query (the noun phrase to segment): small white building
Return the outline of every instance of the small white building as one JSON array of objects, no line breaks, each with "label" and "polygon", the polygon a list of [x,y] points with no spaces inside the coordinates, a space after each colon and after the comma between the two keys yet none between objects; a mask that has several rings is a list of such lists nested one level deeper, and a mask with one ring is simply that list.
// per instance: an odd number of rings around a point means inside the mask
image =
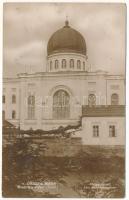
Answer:
[{"label": "small white building", "polygon": [[83,106],[82,113],[82,130],[81,134],[83,139],[83,144],[87,145],[91,144],[92,145],[124,145],[125,143],[125,107],[121,105],[109,105],[105,106],[94,106],[96,107]]},{"label": "small white building", "polygon": [[[91,71],[88,65],[87,59],[87,49],[84,37],[77,31],[70,27],[67,20],[64,27],[58,30],[53,34],[48,42],[47,53],[47,61],[46,72],[41,72],[29,74],[30,73],[24,73],[18,74],[17,78],[5,78],[3,81],[3,118],[4,118],[21,129],[27,130],[28,129],[42,129],[47,130],[56,128],[60,126],[75,125],[82,122],[82,136],[84,144],[124,144],[124,132],[125,121],[124,117],[125,93],[125,77],[122,75],[112,75],[102,70],[96,71]],[[84,107],[87,109],[92,108],[91,110],[97,109],[97,112],[103,108],[103,116],[93,115],[92,117],[88,116],[89,111],[82,112]],[[116,110],[123,109],[122,116],[118,116],[119,113],[114,114],[113,117],[111,115],[107,116],[107,112],[111,112],[114,105]],[[113,137],[108,137],[111,131],[117,131]],[[96,135],[100,132],[99,137],[93,137],[93,131]]]}]

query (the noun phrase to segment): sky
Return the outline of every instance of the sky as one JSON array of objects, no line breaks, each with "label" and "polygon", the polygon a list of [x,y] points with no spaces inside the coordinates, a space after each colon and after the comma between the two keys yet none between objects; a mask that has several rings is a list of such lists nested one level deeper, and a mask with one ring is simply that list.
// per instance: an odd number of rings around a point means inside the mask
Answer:
[{"label": "sky", "polygon": [[4,24],[3,49],[3,73],[4,77],[16,77],[20,73],[25,73],[32,72],[30,73],[41,72],[46,71],[47,49],[47,44],[52,34],[59,29],[63,27],[67,16],[71,27],[75,29],[81,33],[85,39],[87,47],[88,61],[87,65],[91,67],[92,71],[99,70],[103,70],[107,71],[111,74],[125,74],[125,47],[126,13],[126,9],[125,4],[115,3],[102,4],[98,3],[26,3],[4,3],[4,13],[3,20]]}]

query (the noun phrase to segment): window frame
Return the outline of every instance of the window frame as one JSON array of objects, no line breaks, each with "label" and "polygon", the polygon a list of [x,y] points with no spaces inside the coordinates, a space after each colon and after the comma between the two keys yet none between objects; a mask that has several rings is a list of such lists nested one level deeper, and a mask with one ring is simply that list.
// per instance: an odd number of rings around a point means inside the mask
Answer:
[{"label": "window frame", "polygon": [[[108,129],[109,127],[108,131],[109,129],[109,137],[111,138],[115,138],[117,136],[116,133],[116,125],[109,125]],[[112,130],[110,129],[113,128]]]},{"label": "window frame", "polygon": [[12,96],[12,104],[16,104],[16,95],[14,93]]},{"label": "window frame", "polygon": [[35,119],[35,95],[29,95],[27,100],[28,100],[27,104],[28,102],[28,119],[31,120]]},{"label": "window frame", "polygon": [[74,69],[74,59],[70,59],[70,68],[73,69]]},{"label": "window frame", "polygon": [[59,62],[56,58],[55,63],[55,69],[58,69],[59,67]]},{"label": "window frame", "polygon": [[77,60],[77,69],[81,69],[81,61],[79,60]]},{"label": "window frame", "polygon": [[2,110],[2,119],[5,120],[5,110]]},{"label": "window frame", "polygon": [[93,125],[92,127],[93,133],[93,137],[97,138],[101,135],[99,135],[100,131],[99,125]]},{"label": "window frame", "polygon": [[66,59],[62,59],[62,69],[65,69],[67,64],[66,63]]},{"label": "window frame", "polygon": [[12,110],[12,118],[13,120],[16,119],[16,111],[14,110]]},{"label": "window frame", "polygon": [[[94,93],[91,93],[88,95],[88,106],[96,106],[96,95]],[[94,97],[94,101],[93,101],[93,99],[90,99],[92,95]],[[93,103],[94,102],[94,103]]]},{"label": "window frame", "polygon": [[52,64],[53,64],[51,60],[50,62],[50,71],[52,71]]},{"label": "window frame", "polygon": [[[111,96],[111,105],[119,105],[119,95],[116,93],[112,93]],[[116,97],[113,97],[114,96]]]},{"label": "window frame", "polygon": [[6,103],[6,99],[5,95],[2,95],[2,103],[5,104]]},{"label": "window frame", "polygon": [[60,89],[56,91],[53,96],[53,119],[60,119],[64,120],[65,119],[69,119],[70,117],[70,97],[69,93],[65,90],[64,89]]},{"label": "window frame", "polygon": [[83,70],[86,71],[86,65],[84,60],[83,63]]}]

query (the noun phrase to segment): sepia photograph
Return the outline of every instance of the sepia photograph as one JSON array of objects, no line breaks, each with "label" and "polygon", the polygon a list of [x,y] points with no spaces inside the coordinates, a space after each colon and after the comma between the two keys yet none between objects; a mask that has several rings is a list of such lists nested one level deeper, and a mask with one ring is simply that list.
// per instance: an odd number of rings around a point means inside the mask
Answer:
[{"label": "sepia photograph", "polygon": [[2,101],[2,196],[9,198],[118,198],[125,198],[125,131],[126,127],[125,122],[126,90],[126,3],[78,3],[73,2],[67,3],[32,3],[3,3],[3,70]]}]

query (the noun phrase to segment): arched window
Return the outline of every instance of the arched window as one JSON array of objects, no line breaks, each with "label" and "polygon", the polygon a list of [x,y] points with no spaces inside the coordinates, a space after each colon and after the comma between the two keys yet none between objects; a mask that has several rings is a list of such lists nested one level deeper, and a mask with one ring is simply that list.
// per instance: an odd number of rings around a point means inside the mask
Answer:
[{"label": "arched window", "polygon": [[66,68],[66,60],[64,58],[62,61],[62,68]]},{"label": "arched window", "polygon": [[34,119],[35,117],[35,96],[31,95],[28,97],[28,119]]},{"label": "arched window", "polygon": [[74,68],[74,60],[72,59],[70,59],[70,68]]},{"label": "arched window", "polygon": [[3,109],[2,114],[2,119],[5,120],[5,111]]},{"label": "arched window", "polygon": [[83,62],[83,69],[85,72],[85,62]]},{"label": "arched window", "polygon": [[58,69],[58,60],[55,60],[55,69]]},{"label": "arched window", "polygon": [[14,95],[12,95],[12,103],[15,104],[16,102],[16,96]]},{"label": "arched window", "polygon": [[50,71],[52,71],[52,61],[50,61]]},{"label": "arched window", "polygon": [[53,118],[56,119],[68,119],[70,115],[70,99],[69,95],[66,91],[62,90],[60,90],[56,92],[53,97]]},{"label": "arched window", "polygon": [[16,111],[14,109],[12,112],[12,119],[16,119]]},{"label": "arched window", "polygon": [[119,98],[118,94],[115,93],[111,95],[111,105],[118,105],[119,103]]},{"label": "arched window", "polygon": [[79,60],[77,60],[77,69],[81,69],[81,61]]},{"label": "arched window", "polygon": [[3,95],[2,98],[2,102],[5,103],[5,95]]},{"label": "arched window", "polygon": [[88,97],[88,104],[89,106],[93,106],[96,105],[96,96],[94,94],[90,94]]}]

